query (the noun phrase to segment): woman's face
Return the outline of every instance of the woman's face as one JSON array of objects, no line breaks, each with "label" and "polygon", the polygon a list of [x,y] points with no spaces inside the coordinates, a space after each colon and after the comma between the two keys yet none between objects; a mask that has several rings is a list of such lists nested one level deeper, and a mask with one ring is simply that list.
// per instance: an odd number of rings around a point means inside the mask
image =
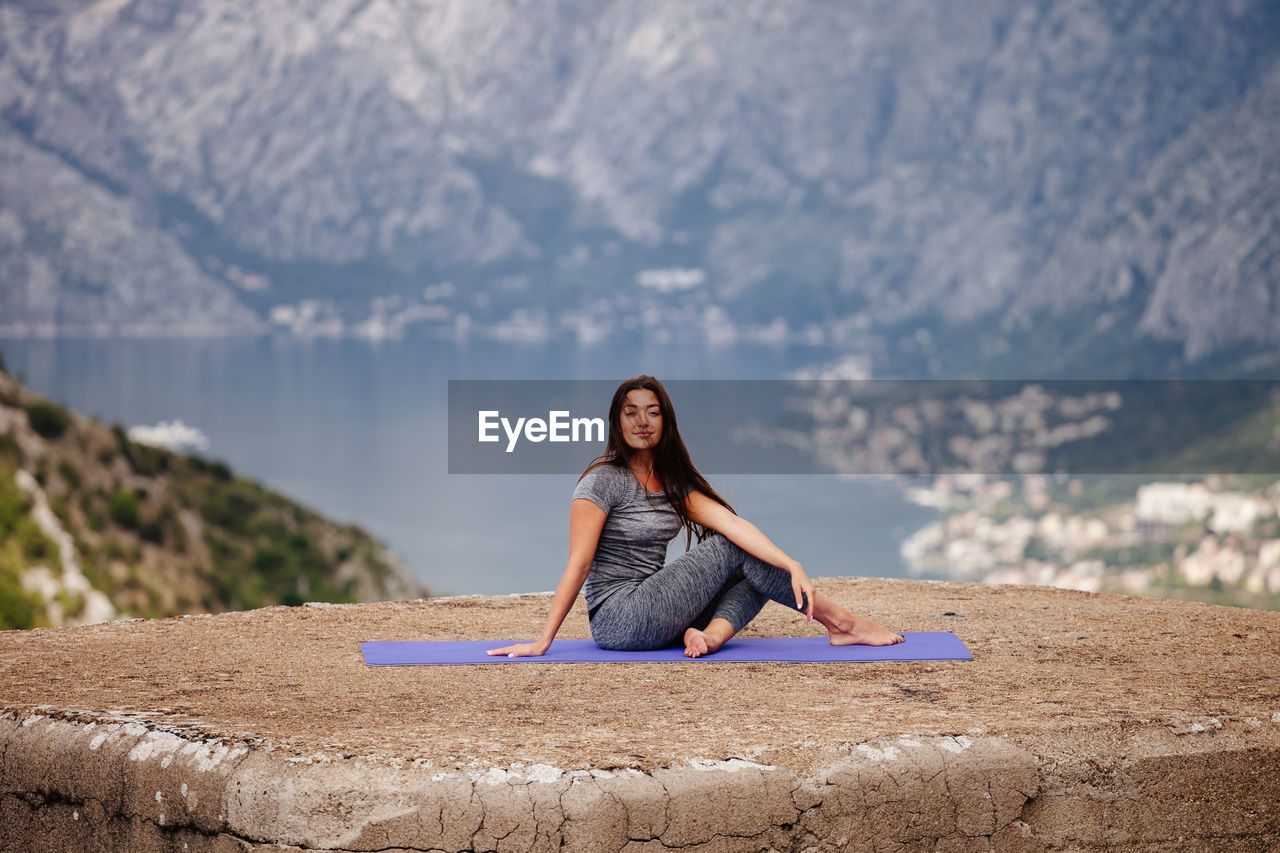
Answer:
[{"label": "woman's face", "polygon": [[655,393],[647,389],[635,389],[628,392],[624,400],[620,416],[620,428],[625,441],[633,450],[649,450],[656,446],[662,434],[662,417],[659,402]]}]

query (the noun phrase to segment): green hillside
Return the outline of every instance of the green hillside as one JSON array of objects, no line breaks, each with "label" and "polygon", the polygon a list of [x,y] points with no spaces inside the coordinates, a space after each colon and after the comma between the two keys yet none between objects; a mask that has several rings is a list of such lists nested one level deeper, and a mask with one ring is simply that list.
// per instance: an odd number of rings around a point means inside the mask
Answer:
[{"label": "green hillside", "polygon": [[378,542],[356,525],[335,523],[252,480],[237,475],[225,464],[130,441],[121,425],[103,425],[35,395],[0,370],[0,628],[24,628],[98,620],[110,609],[122,616],[157,617],[196,612],[214,612],[311,601],[345,602],[422,596],[425,592]]}]

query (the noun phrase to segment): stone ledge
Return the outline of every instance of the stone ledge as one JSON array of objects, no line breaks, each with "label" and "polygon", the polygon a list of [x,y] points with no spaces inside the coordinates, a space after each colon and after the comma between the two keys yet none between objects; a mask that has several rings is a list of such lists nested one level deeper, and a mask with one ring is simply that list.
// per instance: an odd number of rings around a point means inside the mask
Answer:
[{"label": "stone ledge", "polygon": [[[943,583],[826,579],[819,584],[835,598],[899,630],[955,630],[971,646],[975,661],[877,664],[536,664],[370,669],[359,660],[358,642],[367,639],[528,636],[546,615],[547,595],[287,609],[0,635],[0,849],[7,850],[666,850],[1263,850],[1280,848],[1280,614],[1049,590]],[[811,628],[772,604],[752,627],[753,633],[787,634]],[[576,609],[561,635],[586,636],[584,615]]]}]

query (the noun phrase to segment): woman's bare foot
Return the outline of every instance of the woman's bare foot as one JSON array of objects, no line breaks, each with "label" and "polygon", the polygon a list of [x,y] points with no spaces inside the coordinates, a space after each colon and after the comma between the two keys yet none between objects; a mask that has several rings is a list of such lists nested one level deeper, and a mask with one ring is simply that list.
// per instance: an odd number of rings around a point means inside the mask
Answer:
[{"label": "woman's bare foot", "polygon": [[700,630],[691,627],[686,630],[683,638],[686,656],[693,658],[717,652],[733,634],[733,626],[726,620],[718,617],[713,619],[705,630]]},{"label": "woman's bare foot", "polygon": [[905,638],[900,634],[884,629],[836,604],[824,595],[815,591],[814,602],[814,617],[828,629],[829,644],[836,646],[858,644],[877,646],[891,645],[904,642]]},{"label": "woman's bare foot", "polygon": [[709,649],[705,632],[691,627],[686,630],[683,638],[685,649],[684,653],[686,657],[695,658],[708,653]]},{"label": "woman's bare foot", "polygon": [[828,625],[829,643],[834,646],[857,644],[876,646],[892,645],[903,642],[905,638],[901,635],[880,627],[867,620],[850,613],[850,619]]}]

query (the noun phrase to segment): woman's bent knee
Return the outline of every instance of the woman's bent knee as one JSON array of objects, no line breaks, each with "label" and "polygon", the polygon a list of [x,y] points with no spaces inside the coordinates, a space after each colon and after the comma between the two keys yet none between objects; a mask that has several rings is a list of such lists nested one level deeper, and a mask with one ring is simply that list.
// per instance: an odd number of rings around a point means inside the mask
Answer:
[{"label": "woman's bent knee", "polygon": [[704,548],[717,554],[721,563],[732,566],[736,569],[740,567],[743,561],[748,555],[746,551],[722,534],[713,531],[696,547]]}]

